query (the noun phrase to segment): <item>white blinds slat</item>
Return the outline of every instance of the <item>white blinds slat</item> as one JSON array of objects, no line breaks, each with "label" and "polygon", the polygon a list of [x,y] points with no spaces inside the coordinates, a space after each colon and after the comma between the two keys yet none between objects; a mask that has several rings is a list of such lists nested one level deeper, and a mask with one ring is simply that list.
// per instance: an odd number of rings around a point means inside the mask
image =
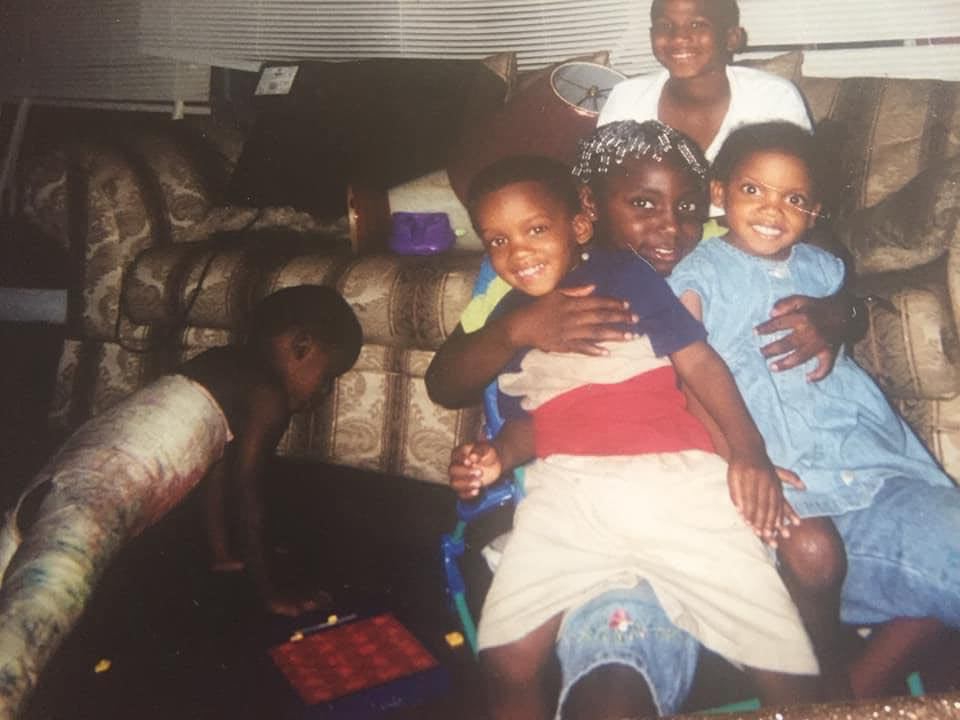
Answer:
[{"label": "white blinds slat", "polygon": [[[387,3],[377,0],[284,0],[252,2],[215,0],[171,0],[143,4],[141,46],[145,52],[182,60],[215,61],[231,67],[248,67],[258,62],[304,59],[350,59],[366,57],[438,57],[474,59],[507,50],[516,51],[521,70],[565,58],[604,49],[616,50],[623,42],[625,29],[635,28],[639,47],[646,51],[648,18],[646,9],[626,0],[587,1],[578,0],[491,0],[483,3],[448,0],[397,0]],[[637,72],[647,68],[632,63],[630,53],[623,53],[630,71]]]},{"label": "white blinds slat", "polygon": [[960,45],[946,45],[891,48],[875,48],[840,50],[804,51],[803,75],[810,77],[868,77],[927,78],[960,81]]},{"label": "white blinds slat", "polygon": [[[647,3],[634,0],[279,0],[143,0],[140,47],[159,56],[250,69],[262,62],[308,59],[344,60],[367,57],[478,58],[507,49],[517,52],[521,70],[600,49],[610,50],[613,64],[629,76],[658,68],[649,51]],[[910,3],[869,0],[794,0],[790,3],[767,0],[740,0],[744,24],[748,29],[752,46],[768,47],[836,43],[884,42],[960,36],[960,4],[955,0],[916,0]],[[847,57],[840,58],[836,68],[848,67]],[[937,54],[935,50],[922,56],[928,59]]]},{"label": "white blinds slat", "polygon": [[765,0],[740,0],[742,24],[748,31],[751,45],[776,45],[901,40],[954,37],[960,36],[960,4],[955,0],[914,0],[910,2],[866,0],[795,0],[788,2]]}]

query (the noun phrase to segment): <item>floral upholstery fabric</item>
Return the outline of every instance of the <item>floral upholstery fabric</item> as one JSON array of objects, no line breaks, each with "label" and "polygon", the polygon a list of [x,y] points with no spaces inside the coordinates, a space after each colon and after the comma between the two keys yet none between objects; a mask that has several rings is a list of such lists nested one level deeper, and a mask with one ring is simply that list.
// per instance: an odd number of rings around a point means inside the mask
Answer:
[{"label": "floral upholstery fabric", "polygon": [[858,291],[884,300],[871,303],[869,309],[869,329],[865,338],[855,346],[855,356],[859,363],[875,377],[887,393],[901,399],[948,399],[954,397],[960,384],[960,370],[955,363],[958,347],[954,309],[947,291],[945,262],[934,262],[916,269],[866,276],[858,283]]},{"label": "floral upholstery fabric", "polygon": [[862,78],[833,79],[802,77],[797,84],[807,100],[815,121],[819,124],[826,120],[842,125],[844,133],[840,163],[845,179],[847,212],[872,206],[899,189],[921,172],[944,158],[960,155],[960,84],[933,80]]},{"label": "floral upholstery fabric", "polygon": [[840,240],[852,254],[856,273],[854,293],[879,299],[870,305],[869,333],[854,349],[855,358],[875,376],[892,400],[897,404],[952,477],[960,479],[960,386],[957,321],[960,316],[954,266],[960,239],[960,84],[940,81],[869,78],[836,79],[801,77],[797,83],[807,100],[816,122],[840,131],[837,153],[841,186],[834,227]]}]

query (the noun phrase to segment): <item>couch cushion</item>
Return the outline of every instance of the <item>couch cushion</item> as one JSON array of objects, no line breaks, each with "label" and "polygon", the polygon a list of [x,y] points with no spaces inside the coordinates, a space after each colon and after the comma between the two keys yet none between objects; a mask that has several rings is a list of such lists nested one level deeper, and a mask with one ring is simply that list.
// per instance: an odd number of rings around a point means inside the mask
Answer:
[{"label": "couch cushion", "polygon": [[54,384],[54,392],[48,412],[49,425],[56,434],[65,434],[92,416],[111,406],[143,385],[157,377],[175,364],[175,357],[166,353],[146,353],[133,350],[113,342],[68,339],[64,343]]},{"label": "couch cushion", "polygon": [[960,156],[935,164],[874,206],[856,212],[836,224],[836,236],[852,254],[858,273],[871,273],[902,269],[925,264],[944,255],[954,247],[960,239]]},{"label": "couch cushion", "polygon": [[366,344],[354,368],[339,379],[330,398],[314,413],[295,416],[278,449],[281,454],[294,457],[309,458],[378,471],[446,485],[450,453],[454,446],[477,436],[480,424],[480,408],[451,411],[434,404],[428,397],[422,377],[433,353]]},{"label": "couch cushion", "polygon": [[803,55],[802,51],[797,50],[766,58],[761,59],[747,58],[736,61],[734,65],[749,67],[765,71],[796,83],[800,80],[802,75]]},{"label": "couch cushion", "polygon": [[854,289],[858,294],[874,296],[883,299],[870,305],[868,334],[855,347],[855,356],[859,363],[873,375],[888,394],[899,399],[947,399],[955,397],[960,387],[960,368],[956,365],[960,356],[955,321],[955,311],[947,290],[945,261],[936,261],[925,266],[907,271],[876,274],[858,278]]},{"label": "couch cushion", "polygon": [[960,395],[949,399],[937,400],[908,399],[904,400],[895,400],[894,404],[917,433],[948,475],[959,485],[960,473]]},{"label": "couch cushion", "polygon": [[151,248],[138,256],[127,272],[123,290],[123,304],[125,315],[131,322],[143,325],[181,326],[185,324],[208,328],[239,329],[253,302],[261,297],[261,279],[295,258],[309,257],[312,270],[310,282],[329,285],[347,262],[346,239],[339,235],[325,236],[301,235],[287,228],[264,228],[243,232],[217,232],[205,242],[184,242]]},{"label": "couch cushion", "polygon": [[480,254],[473,253],[456,255],[446,254],[429,257],[400,256],[381,254],[348,259],[345,265],[335,268],[310,256],[296,256],[266,275],[258,293],[264,295],[286,286],[317,282],[335,285],[355,310],[363,328],[365,344],[378,344],[395,348],[415,348],[435,351],[454,329],[469,297],[480,262]]},{"label": "couch cushion", "polygon": [[806,99],[817,122],[828,118],[845,126],[846,141],[838,164],[843,168],[845,192],[845,212],[874,205],[903,186],[919,173],[944,158],[960,154],[960,83],[929,80],[872,78],[835,79],[802,77],[798,84]]}]

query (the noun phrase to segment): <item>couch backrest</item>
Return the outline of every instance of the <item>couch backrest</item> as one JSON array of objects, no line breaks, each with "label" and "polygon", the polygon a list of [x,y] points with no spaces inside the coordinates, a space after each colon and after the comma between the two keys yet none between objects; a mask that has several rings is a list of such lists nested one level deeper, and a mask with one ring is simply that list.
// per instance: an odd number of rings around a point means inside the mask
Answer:
[{"label": "couch backrest", "polygon": [[[364,331],[364,344],[357,365],[338,381],[330,399],[316,412],[295,417],[279,448],[282,454],[371,469],[443,484],[452,446],[476,435],[480,419],[479,410],[448,411],[433,404],[427,395],[423,378],[434,352],[456,326],[473,284],[480,260],[478,255],[448,255],[427,258],[386,255],[355,256],[318,247],[249,244],[239,240],[217,250],[208,243],[187,243],[151,249],[142,254],[129,270],[123,292],[123,309],[133,324],[153,328],[187,326],[178,341],[181,359],[233,337],[248,306],[279,288],[303,284],[324,284],[336,287],[356,311]],[[196,288],[204,267],[210,265],[198,293]]]},{"label": "couch backrest", "polygon": [[817,124],[830,124],[843,177],[843,196],[839,212],[846,215],[853,210],[872,206],[900,188],[921,172],[944,158],[960,155],[960,83],[918,79],[856,78],[833,79],[801,76],[797,81]]},{"label": "couch backrest", "polygon": [[451,412],[432,405],[426,394],[422,377],[435,349],[455,326],[472,285],[479,257],[452,256],[436,259],[349,255],[349,230],[345,223],[325,224],[291,208],[254,209],[217,205],[215,191],[193,165],[196,150],[183,141],[146,134],[113,144],[88,140],[66,143],[28,162],[23,193],[25,214],[73,258],[67,338],[62,351],[49,416],[54,433],[59,436],[199,351],[235,340],[241,317],[257,299],[280,287],[304,283],[335,285],[355,307],[367,338],[357,367],[339,381],[330,402],[312,415],[294,418],[279,452],[388,472],[433,482],[445,482],[451,445],[475,434],[480,421],[478,410]]}]

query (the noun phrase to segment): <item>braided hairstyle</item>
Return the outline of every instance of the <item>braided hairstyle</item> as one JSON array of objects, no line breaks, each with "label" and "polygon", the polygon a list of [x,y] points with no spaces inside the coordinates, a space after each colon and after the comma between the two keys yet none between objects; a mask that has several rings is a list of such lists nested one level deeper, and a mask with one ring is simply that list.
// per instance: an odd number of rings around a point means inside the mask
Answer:
[{"label": "braided hairstyle", "polygon": [[572,171],[583,183],[593,183],[609,173],[612,168],[621,165],[627,159],[637,159],[648,157],[660,163],[665,157],[672,156],[706,188],[709,165],[698,145],[684,134],[656,120],[650,120],[639,123],[633,120],[625,120],[602,125],[595,130],[591,136],[580,141],[578,145],[578,157]]}]

